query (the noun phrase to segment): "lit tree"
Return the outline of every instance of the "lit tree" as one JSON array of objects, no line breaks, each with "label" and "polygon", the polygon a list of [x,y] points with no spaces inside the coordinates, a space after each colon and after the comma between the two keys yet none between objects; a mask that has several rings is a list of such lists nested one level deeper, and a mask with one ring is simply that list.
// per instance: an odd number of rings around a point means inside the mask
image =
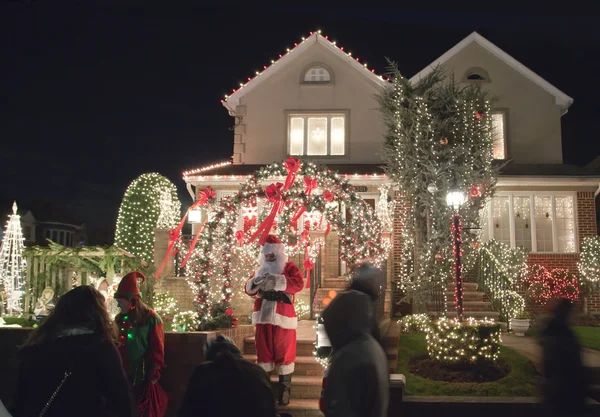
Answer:
[{"label": "lit tree", "polygon": [[[413,85],[400,74],[395,63],[390,63],[390,86],[379,95],[380,108],[387,126],[384,155],[387,173],[410,202],[411,211],[403,214],[406,227],[404,232],[405,250],[414,253],[414,272],[400,278],[403,288],[412,299],[418,302],[428,300],[429,294],[427,290],[447,283],[452,267],[451,212],[446,202],[446,195],[451,188],[459,188],[472,197],[460,208],[462,223],[468,228],[477,226],[486,200],[491,196],[499,168],[492,165],[493,157],[493,140],[489,101],[479,85],[459,86],[452,77],[447,77],[441,69],[437,68],[417,83]],[[464,230],[462,250],[468,265],[473,241],[478,235],[473,230]]]},{"label": "lit tree", "polygon": [[578,262],[578,269],[583,292],[584,312],[588,313],[588,307],[587,303],[588,299],[588,295],[600,290],[600,236],[596,236],[592,237],[586,237],[583,241],[581,247],[580,262]]},{"label": "lit tree", "polygon": [[149,263],[153,263],[154,230],[158,228],[165,229],[170,229],[176,226],[180,218],[181,204],[178,198],[175,186],[165,177],[157,173],[148,173],[142,175],[134,180],[127,189],[120,207],[117,222],[115,241],[116,246],[123,249]]},{"label": "lit tree", "polygon": [[7,303],[6,310],[9,315],[18,314],[23,312],[24,279],[25,261],[23,257],[24,241],[21,228],[20,217],[17,213],[17,205],[15,201],[12,208],[13,214],[9,218],[3,238],[0,253],[0,281],[6,294]]}]

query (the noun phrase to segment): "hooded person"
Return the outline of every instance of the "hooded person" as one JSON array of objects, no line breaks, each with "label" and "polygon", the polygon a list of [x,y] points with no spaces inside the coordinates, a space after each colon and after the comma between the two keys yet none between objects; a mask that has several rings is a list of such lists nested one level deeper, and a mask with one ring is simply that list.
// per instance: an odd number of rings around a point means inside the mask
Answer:
[{"label": "hooded person", "polygon": [[[354,272],[349,289],[358,291],[368,295],[373,303],[375,303],[379,301],[385,292],[386,286],[386,278],[384,274],[380,269],[369,263],[366,262],[359,265]],[[382,343],[379,327],[375,313],[372,316],[372,336],[380,343]]]},{"label": "hooded person", "polygon": [[287,261],[284,246],[276,236],[269,235],[260,252],[258,266],[253,275],[247,282],[245,286],[245,292],[250,296],[255,298],[252,315],[252,323],[256,326],[255,337],[257,356],[257,363],[267,372],[275,371],[279,375],[278,394],[278,401],[280,405],[288,405],[291,393],[291,375],[294,371],[296,355],[296,339],[297,317],[294,307],[294,295],[303,289],[303,277],[301,271],[295,263]]},{"label": "hooded person", "polygon": [[164,366],[164,337],[163,322],[156,312],[147,306],[141,299],[141,292],[138,286],[138,279],[144,282],[146,278],[141,272],[134,271],[126,275],[120,282],[114,296],[121,312],[115,318],[119,330],[120,352],[124,368],[135,393],[141,417],[163,417],[168,401],[166,394],[157,383],[161,376],[161,370]]},{"label": "hooded person", "polygon": [[323,391],[320,403],[321,411],[328,417],[387,417],[389,398],[389,375],[387,358],[381,346],[372,336],[373,310],[371,299],[367,294],[354,290],[348,290],[337,295],[322,313],[325,328],[333,349],[333,354],[323,382]]}]

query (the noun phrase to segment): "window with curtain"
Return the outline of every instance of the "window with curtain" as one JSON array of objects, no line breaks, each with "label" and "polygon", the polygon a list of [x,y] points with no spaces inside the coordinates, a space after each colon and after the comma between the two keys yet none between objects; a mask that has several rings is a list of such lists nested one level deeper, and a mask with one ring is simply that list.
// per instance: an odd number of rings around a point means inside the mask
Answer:
[{"label": "window with curtain", "polygon": [[289,151],[291,155],[308,156],[341,156],[346,154],[346,116],[343,114],[311,114],[309,115],[290,115],[288,121],[288,135]]},{"label": "window with curtain", "polygon": [[532,252],[565,253],[572,253],[577,252],[575,214],[575,200],[573,194],[544,192],[538,193],[502,193],[494,197],[486,210],[489,221],[482,222],[482,240],[494,239],[514,247],[522,247]]}]

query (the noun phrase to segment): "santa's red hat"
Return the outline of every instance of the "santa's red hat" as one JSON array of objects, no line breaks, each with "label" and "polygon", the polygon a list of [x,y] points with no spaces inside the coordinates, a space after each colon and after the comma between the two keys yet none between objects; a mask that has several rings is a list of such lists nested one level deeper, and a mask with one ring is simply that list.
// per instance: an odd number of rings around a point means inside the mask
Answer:
[{"label": "santa's red hat", "polygon": [[268,235],[261,251],[264,254],[270,253],[274,253],[278,257],[285,257],[285,248],[283,244],[280,239],[273,235]]},{"label": "santa's red hat", "polygon": [[113,298],[120,298],[129,300],[136,299],[141,299],[141,292],[138,286],[137,280],[140,279],[144,282],[146,278],[141,272],[135,271],[126,275],[120,282],[116,292]]}]

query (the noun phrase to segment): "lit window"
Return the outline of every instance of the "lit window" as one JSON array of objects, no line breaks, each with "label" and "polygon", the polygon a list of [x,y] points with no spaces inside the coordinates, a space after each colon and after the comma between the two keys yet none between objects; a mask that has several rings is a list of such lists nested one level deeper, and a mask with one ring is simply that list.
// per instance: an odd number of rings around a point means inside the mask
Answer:
[{"label": "lit window", "polygon": [[331,78],[330,74],[325,68],[321,67],[311,67],[305,74],[304,78],[304,82],[313,83],[326,83],[330,82]]},{"label": "lit window", "polygon": [[576,252],[574,201],[573,195],[565,194],[541,193],[537,195],[533,193],[518,193],[512,194],[502,193],[493,198],[489,207],[488,215],[491,222],[487,221],[482,223],[483,230],[482,237],[486,241],[489,237],[513,247],[522,247],[532,252],[542,252],[571,253]]},{"label": "lit window", "polygon": [[499,160],[506,159],[506,143],[505,139],[506,133],[505,116],[505,112],[492,112],[492,124],[493,146],[493,158]]},{"label": "lit window", "polygon": [[290,154],[295,155],[320,156],[336,156],[345,155],[346,136],[345,121],[345,115],[341,114],[330,114],[326,115],[294,115],[289,117],[288,126],[288,137]]}]

